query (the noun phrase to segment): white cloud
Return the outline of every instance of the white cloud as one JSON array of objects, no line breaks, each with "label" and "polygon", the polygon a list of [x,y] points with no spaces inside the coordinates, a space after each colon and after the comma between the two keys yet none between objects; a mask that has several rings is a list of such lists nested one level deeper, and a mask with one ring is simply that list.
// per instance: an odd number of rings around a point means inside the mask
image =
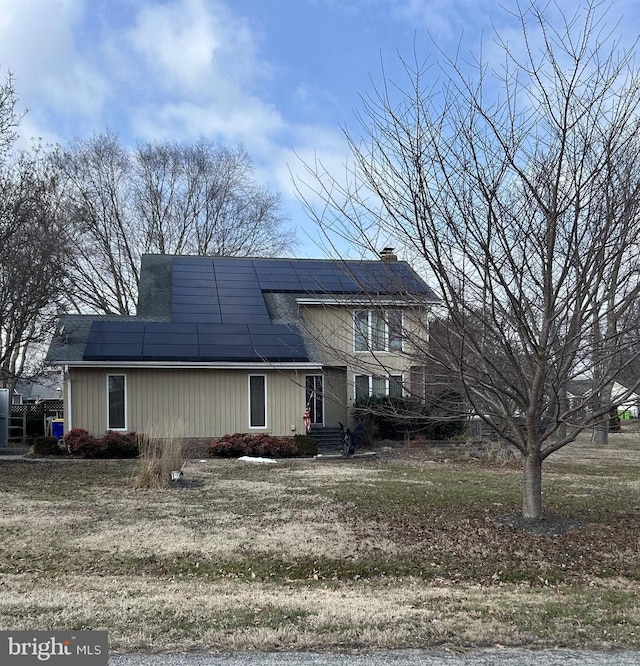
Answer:
[{"label": "white cloud", "polygon": [[164,103],[157,108],[149,107],[140,107],[135,109],[132,123],[137,136],[153,140],[192,139],[203,136],[234,143],[242,142],[252,152],[268,152],[270,142],[275,134],[284,128],[284,122],[277,109],[248,96],[241,105],[221,109],[213,102],[204,100],[200,104],[186,101]]},{"label": "white cloud", "polygon": [[60,0],[54,3],[49,0],[32,0],[25,2],[18,0],[0,0],[0,66],[15,73],[14,82],[17,94],[28,107],[45,107],[54,112],[67,112],[71,109],[80,114],[91,115],[99,112],[109,94],[108,83],[91,57],[91,51],[83,49],[77,42],[76,31],[84,18],[85,3],[80,0]]},{"label": "white cloud", "polygon": [[144,5],[136,17],[135,26],[127,33],[133,50],[144,62],[146,71],[154,77],[154,84],[171,91],[182,90],[197,92],[213,78],[217,78],[215,64],[224,42],[224,32],[220,25],[223,21],[219,5],[212,5],[218,16],[206,8],[201,0],[184,0],[165,5]]},{"label": "white cloud", "polygon": [[171,3],[159,4],[147,3],[138,12],[132,24],[109,49],[122,77],[127,77],[135,66],[138,73],[130,84],[138,87],[139,95],[131,110],[131,120],[135,134],[140,138],[191,138],[203,135],[225,141],[242,142],[250,149],[268,150],[264,143],[283,129],[284,121],[274,106],[262,100],[258,91],[270,74],[270,64],[259,56],[256,34],[249,22],[235,15],[222,3],[202,0],[175,0]]}]

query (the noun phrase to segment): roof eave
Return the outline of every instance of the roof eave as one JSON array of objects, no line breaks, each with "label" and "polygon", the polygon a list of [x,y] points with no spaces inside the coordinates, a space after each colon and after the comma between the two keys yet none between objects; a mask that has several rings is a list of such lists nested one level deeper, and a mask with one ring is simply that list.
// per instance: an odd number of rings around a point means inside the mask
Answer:
[{"label": "roof eave", "polygon": [[315,362],[235,362],[228,362],[222,361],[216,362],[170,361],[124,361],[120,360],[102,361],[68,361],[59,361],[49,360],[48,364],[54,366],[62,366],[70,368],[111,368],[116,367],[120,368],[167,369],[206,369],[229,370],[267,370],[271,369],[278,370],[318,370],[322,368],[322,364]]}]

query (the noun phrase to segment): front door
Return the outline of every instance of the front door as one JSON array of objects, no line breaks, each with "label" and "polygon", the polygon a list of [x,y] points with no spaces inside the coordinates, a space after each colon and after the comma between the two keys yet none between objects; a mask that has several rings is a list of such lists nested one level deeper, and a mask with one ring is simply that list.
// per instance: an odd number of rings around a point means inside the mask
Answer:
[{"label": "front door", "polygon": [[322,375],[308,375],[306,378],[306,404],[310,411],[311,425],[324,425],[324,408],[323,399],[324,383]]}]

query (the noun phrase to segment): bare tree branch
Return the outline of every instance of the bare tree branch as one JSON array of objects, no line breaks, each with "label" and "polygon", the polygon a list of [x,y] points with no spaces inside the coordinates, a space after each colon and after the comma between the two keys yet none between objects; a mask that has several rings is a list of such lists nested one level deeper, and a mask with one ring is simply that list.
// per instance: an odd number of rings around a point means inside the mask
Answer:
[{"label": "bare tree branch", "polygon": [[69,298],[77,309],[103,313],[132,314],[136,306],[140,258],[143,253],[248,256],[273,256],[287,253],[295,242],[295,235],[284,226],[285,220],[279,209],[279,197],[258,185],[253,178],[253,163],[243,147],[232,149],[201,140],[194,144],[160,143],[140,144],[131,154],[124,148],[115,134],[107,133],[84,140],[77,140],[55,156],[55,162],[65,179],[65,193],[71,230],[77,250],[71,259],[74,282]]},{"label": "bare tree branch", "polygon": [[[345,181],[330,177],[320,164],[306,165],[310,181],[299,186],[314,195],[303,197],[308,209],[328,235],[336,234],[367,251],[381,235],[393,241],[436,287],[444,308],[446,333],[435,337],[411,335],[412,354],[434,363],[459,386],[472,410],[522,453],[525,479],[523,505],[524,516],[540,518],[542,460],[574,439],[580,431],[606,421],[617,399],[610,392],[621,372],[621,350],[640,350],[635,319],[625,316],[635,304],[639,290],[640,184],[638,127],[639,123],[640,81],[630,52],[621,54],[606,27],[602,4],[591,1],[573,15],[562,15],[558,26],[550,23],[544,9],[533,2],[512,10],[520,22],[524,48],[519,54],[497,36],[506,60],[502,70],[490,71],[488,64],[478,60],[474,76],[468,76],[468,64],[444,57],[441,82],[436,85],[426,64],[403,62],[408,84],[404,87],[386,79],[364,102],[359,117],[362,138],[347,131],[352,160]],[[573,380],[588,377],[592,384],[587,395],[570,395]],[[311,197],[323,201],[318,211]]]}]

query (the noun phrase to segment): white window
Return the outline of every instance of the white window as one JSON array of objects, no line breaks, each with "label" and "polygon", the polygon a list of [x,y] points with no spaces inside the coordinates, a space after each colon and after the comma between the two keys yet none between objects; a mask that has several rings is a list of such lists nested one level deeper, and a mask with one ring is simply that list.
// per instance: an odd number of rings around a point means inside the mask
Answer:
[{"label": "white window", "polygon": [[267,397],[266,390],[266,375],[249,375],[249,382],[248,386],[249,398],[249,428],[267,428],[266,412]]},{"label": "white window", "polygon": [[367,351],[371,352],[388,351],[402,351],[402,331],[403,319],[401,310],[354,310],[354,351]]},{"label": "white window", "polygon": [[354,381],[355,391],[355,400],[358,401],[370,397],[388,396],[391,397],[402,397],[403,393],[402,388],[402,375],[379,376],[363,375],[355,375]]},{"label": "white window", "polygon": [[122,374],[116,375],[107,375],[107,430],[127,430],[126,390],[126,376]]}]

